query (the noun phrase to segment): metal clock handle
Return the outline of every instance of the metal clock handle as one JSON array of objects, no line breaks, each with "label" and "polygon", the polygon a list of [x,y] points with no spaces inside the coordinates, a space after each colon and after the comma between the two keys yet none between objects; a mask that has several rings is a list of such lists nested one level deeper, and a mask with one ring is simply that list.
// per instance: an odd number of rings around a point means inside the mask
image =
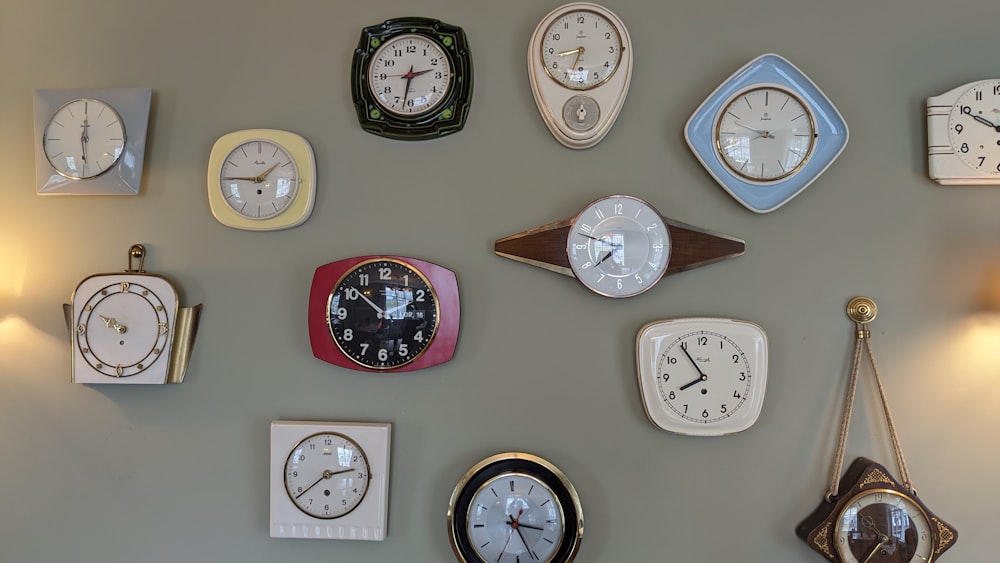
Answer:
[{"label": "metal clock handle", "polygon": [[847,315],[856,324],[856,339],[850,379],[848,385],[838,443],[831,469],[830,483],[826,496],[828,502],[839,493],[839,481],[860,370],[860,365],[863,348],[866,352],[872,366],[873,376],[878,389],[891,440],[901,475],[903,486],[915,494],[891,413],[885,391],[881,381],[871,344],[871,334],[867,326],[877,315],[877,306],[874,301],[867,297],[859,296],[850,300],[847,307]]}]

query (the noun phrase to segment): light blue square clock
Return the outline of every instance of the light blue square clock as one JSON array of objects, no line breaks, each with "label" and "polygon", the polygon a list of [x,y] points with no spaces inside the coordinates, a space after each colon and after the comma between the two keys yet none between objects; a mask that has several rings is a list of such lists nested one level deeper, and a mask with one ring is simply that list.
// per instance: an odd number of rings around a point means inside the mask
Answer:
[{"label": "light blue square clock", "polygon": [[684,127],[685,139],[696,156],[710,174],[730,195],[753,212],[766,213],[776,210],[805,189],[840,155],[848,141],[848,126],[833,104],[811,80],[790,62],[776,54],[764,54],[752,60],[727,79],[700,105]]}]

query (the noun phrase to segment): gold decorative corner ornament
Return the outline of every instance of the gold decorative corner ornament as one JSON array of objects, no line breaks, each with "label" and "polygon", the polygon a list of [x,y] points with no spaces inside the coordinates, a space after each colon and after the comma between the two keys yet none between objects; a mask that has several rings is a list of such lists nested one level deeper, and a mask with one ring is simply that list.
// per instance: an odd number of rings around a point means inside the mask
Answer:
[{"label": "gold decorative corner ornament", "polygon": [[72,382],[82,383],[158,384],[182,382],[191,356],[202,305],[180,308],[178,293],[174,285],[164,277],[146,272],[143,268],[146,252],[144,245],[136,244],[129,248],[128,268],[123,272],[92,275],[79,283],[64,310],[71,342]]}]

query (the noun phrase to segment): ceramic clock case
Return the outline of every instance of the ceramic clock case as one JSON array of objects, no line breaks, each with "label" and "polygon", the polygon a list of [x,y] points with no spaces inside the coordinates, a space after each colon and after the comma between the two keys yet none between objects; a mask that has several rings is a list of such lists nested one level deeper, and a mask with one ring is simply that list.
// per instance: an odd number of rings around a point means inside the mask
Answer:
[{"label": "ceramic clock case", "polygon": [[[351,76],[351,93],[362,129],[375,135],[398,140],[421,140],[439,137],[461,131],[470,111],[474,77],[471,52],[463,29],[434,19],[419,17],[406,17],[387,20],[383,23],[364,28],[353,58]],[[369,69],[374,62],[373,57],[381,46],[397,37],[407,34],[420,36],[439,47],[448,59],[451,75],[445,99],[435,104],[433,110],[413,115],[401,115],[388,110],[373,94],[369,82]]]},{"label": "ceramic clock case", "polygon": [[[35,163],[37,190],[38,195],[136,195],[140,190],[152,93],[151,88],[111,88],[107,89],[41,89],[34,92],[34,115],[36,150]],[[47,133],[50,122],[66,104],[79,101],[93,101],[105,111],[100,122],[101,129],[118,131],[116,137],[125,136],[112,142],[122,151],[110,167],[96,174],[89,174],[78,178],[56,169],[45,154]],[[93,127],[99,126],[96,115]],[[118,115],[109,115],[109,111]]]},{"label": "ceramic clock case", "polygon": [[[799,194],[824,172],[841,153],[848,142],[849,132],[844,119],[823,92],[800,70],[787,60],[777,54],[764,54],[747,63],[726,80],[701,104],[688,121],[684,130],[685,139],[691,150],[709,173],[731,196],[748,209],[756,213],[766,213],[774,211]],[[794,173],[772,182],[755,182],[739,176],[730,170],[719,155],[716,135],[721,113],[734,99],[758,87],[774,87],[792,94],[810,110],[815,121],[813,148],[809,156]]]},{"label": "ceramic clock case", "polygon": [[[340,367],[361,371],[379,373],[412,371],[426,368],[450,361],[454,354],[458,338],[460,322],[460,304],[457,278],[454,272],[442,266],[429,262],[407,257],[387,255],[372,255],[343,259],[318,267],[315,272],[310,292],[308,316],[308,326],[312,350],[315,357]],[[417,358],[406,364],[386,370],[371,369],[360,365],[344,354],[331,336],[328,321],[329,302],[332,291],[339,281],[358,264],[378,259],[395,260],[409,265],[420,272],[434,289],[439,308],[438,325],[433,339]]]}]

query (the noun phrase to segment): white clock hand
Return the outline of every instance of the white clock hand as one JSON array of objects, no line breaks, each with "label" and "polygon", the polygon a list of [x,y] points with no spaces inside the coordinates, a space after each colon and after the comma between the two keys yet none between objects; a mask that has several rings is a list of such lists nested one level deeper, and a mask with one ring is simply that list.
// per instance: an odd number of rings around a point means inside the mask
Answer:
[{"label": "white clock hand", "polygon": [[377,305],[369,299],[360,291],[355,288],[351,288],[356,291],[360,297],[378,313],[378,318],[385,318],[385,312]]}]

